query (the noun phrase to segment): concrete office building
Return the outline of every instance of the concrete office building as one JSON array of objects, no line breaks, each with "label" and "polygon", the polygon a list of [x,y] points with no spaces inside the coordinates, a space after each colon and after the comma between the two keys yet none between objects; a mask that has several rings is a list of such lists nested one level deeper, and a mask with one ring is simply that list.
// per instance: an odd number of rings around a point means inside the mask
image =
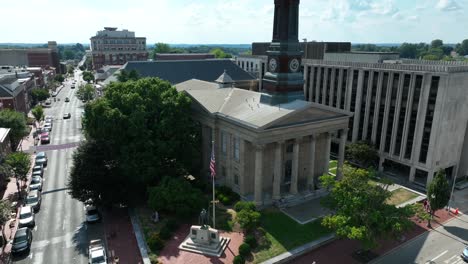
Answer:
[{"label": "concrete office building", "polygon": [[467,129],[468,115],[468,64],[453,62],[438,62],[415,60],[400,60],[397,53],[352,53],[325,53],[324,60],[304,60],[304,94],[309,101],[353,112],[354,116],[350,118],[347,140],[353,142],[364,140],[374,143],[380,155],[379,170],[397,177],[404,181],[426,187],[438,170],[445,169],[449,180],[456,176],[461,177],[468,174],[468,133]]},{"label": "concrete office building", "polygon": [[97,32],[96,36],[91,37],[91,44],[93,68],[96,70],[101,68],[105,65],[123,65],[129,61],[144,61],[148,60],[148,53],[146,47],[146,37],[135,37],[135,32],[129,31],[125,29],[120,31],[113,27],[106,27],[102,30]]},{"label": "concrete office building", "polygon": [[56,73],[64,73],[64,72],[60,64],[58,52],[57,45],[56,41],[48,41],[48,48],[39,48],[17,49],[0,49],[0,65],[21,66],[21,67],[26,66],[32,67],[51,68],[51,67],[55,69]]},{"label": "concrete office building", "polygon": [[[269,42],[254,42],[252,45],[252,55],[240,55],[235,58],[235,60],[239,67],[252,74],[260,80],[262,80],[267,70],[267,51],[271,43]],[[349,52],[351,49],[351,42],[313,42],[300,42],[299,45],[303,59],[323,59],[325,52]],[[258,90],[262,92],[262,82],[259,82],[259,86]]]}]

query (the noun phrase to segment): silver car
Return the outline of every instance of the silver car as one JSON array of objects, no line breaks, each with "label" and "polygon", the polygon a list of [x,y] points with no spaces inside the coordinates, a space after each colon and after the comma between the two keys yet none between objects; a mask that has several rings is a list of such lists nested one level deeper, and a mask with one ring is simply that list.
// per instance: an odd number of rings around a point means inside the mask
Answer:
[{"label": "silver car", "polygon": [[35,225],[35,220],[34,213],[31,207],[32,206],[25,206],[21,207],[19,215],[19,227],[34,227]]},{"label": "silver car", "polygon": [[32,191],[31,190],[26,198],[26,205],[29,206],[34,209],[35,213],[36,212],[40,209],[41,203],[41,194],[39,191],[35,190]]},{"label": "silver car", "polygon": [[39,176],[33,176],[30,183],[29,188],[31,190],[37,190],[42,191],[42,178]]},{"label": "silver car", "polygon": [[35,163],[36,167],[38,165],[44,165],[42,166],[47,167],[47,160],[48,162],[47,156],[45,152],[39,152],[36,154]]},{"label": "silver car", "polygon": [[100,214],[96,207],[97,206],[91,205],[87,205],[85,206],[86,216],[86,221],[89,223],[93,222],[97,222],[101,220]]},{"label": "silver car", "polygon": [[44,170],[44,169],[42,165],[37,165],[33,167],[32,174],[34,176],[41,176],[42,178]]}]

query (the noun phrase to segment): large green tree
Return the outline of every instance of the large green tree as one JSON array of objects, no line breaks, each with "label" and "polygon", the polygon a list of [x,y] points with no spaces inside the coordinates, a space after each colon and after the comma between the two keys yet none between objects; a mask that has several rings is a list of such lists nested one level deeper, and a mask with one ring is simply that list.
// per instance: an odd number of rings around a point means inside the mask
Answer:
[{"label": "large green tree", "polygon": [[[445,176],[445,172],[443,170],[439,170],[436,174],[434,178],[429,185],[427,189],[427,196],[429,201],[430,207],[430,211],[431,217],[434,213],[434,211],[444,208],[448,204],[450,197],[450,188],[447,180]],[[430,218],[427,225],[430,226]]]},{"label": "large green tree", "polygon": [[216,58],[231,58],[232,56],[231,54],[224,52],[221,48],[218,48],[211,50],[210,53],[214,54]]},{"label": "large green tree", "polygon": [[73,154],[73,164],[68,181],[67,186],[72,197],[83,202],[92,199],[95,203],[108,205],[115,203],[124,203],[135,194],[130,193],[131,189],[129,183],[133,178],[124,179],[118,168],[118,165],[113,156],[114,152],[109,144],[105,141],[87,140],[82,143]]},{"label": "large green tree", "polygon": [[6,237],[4,233],[4,227],[6,223],[10,218],[11,210],[12,206],[10,201],[6,199],[7,200],[0,200],[0,227],[2,231],[2,237],[3,239],[2,244],[2,248],[5,249],[6,243],[7,242],[5,239]]},{"label": "large green tree", "polygon": [[147,78],[134,81],[112,83],[107,87],[104,96],[86,105],[83,126],[87,140],[105,141],[110,156],[127,183],[128,189],[132,191],[135,197],[144,196],[146,191],[146,187],[158,183],[162,175],[179,176],[199,169],[198,154],[199,137],[197,124],[191,119],[190,112],[191,101],[185,93],[180,93],[169,83],[156,78]]},{"label": "large green tree", "polygon": [[10,132],[9,134],[12,150],[15,151],[22,138],[29,134],[29,130],[26,121],[27,121],[25,115],[22,113],[7,109],[0,111],[0,127],[6,128],[10,128]]},{"label": "large green tree", "polygon": [[42,107],[42,106],[39,105],[35,107],[31,110],[32,115],[33,115],[37,122],[40,122],[44,116],[44,111]]},{"label": "large green tree", "polygon": [[378,154],[376,148],[371,144],[367,142],[363,141],[352,143],[346,145],[345,154],[346,158],[351,161],[365,167],[375,166],[378,160]]},{"label": "large green tree", "polygon": [[46,100],[50,95],[48,90],[47,89],[43,89],[37,88],[39,89],[32,89],[31,94],[32,98],[34,102],[35,103]]},{"label": "large green tree", "polygon": [[93,73],[88,71],[84,71],[83,74],[83,80],[84,80],[89,83],[95,80],[94,74]]},{"label": "large green tree", "polygon": [[166,177],[163,178],[158,186],[149,189],[149,196],[148,203],[151,208],[155,210],[168,212],[169,213],[174,213],[181,217],[189,217],[195,215],[201,211],[202,209],[207,207],[208,203],[204,195],[201,190],[193,187],[191,185],[188,181],[182,177]]},{"label": "large green tree", "polygon": [[464,39],[461,43],[457,45],[456,50],[459,54],[463,56],[468,55],[468,39]]},{"label": "large green tree", "polygon": [[138,73],[135,69],[130,70],[132,71],[127,71],[123,69],[116,74],[116,75],[119,82],[134,81],[138,80],[140,77]]},{"label": "large green tree", "polygon": [[57,74],[54,78],[54,80],[60,83],[62,83],[65,79],[63,75],[61,74]]},{"label": "large green tree", "polygon": [[22,152],[16,152],[12,153],[7,156],[5,161],[11,170],[17,182],[18,194],[21,200],[20,180],[21,181],[26,181],[27,179],[27,175],[31,167],[31,162],[30,155],[26,153]]},{"label": "large green tree", "polygon": [[86,84],[79,87],[76,93],[76,95],[80,100],[84,100],[88,101],[94,99],[95,94],[95,90],[92,84]]},{"label": "large green tree", "polygon": [[404,231],[411,226],[412,222],[408,218],[413,215],[413,210],[409,207],[398,208],[392,205],[387,204],[387,199],[391,196],[391,192],[387,190],[388,185],[374,185],[369,183],[370,177],[368,171],[347,166],[345,166],[343,179],[339,181],[322,181],[323,186],[330,189],[330,193],[325,199],[323,204],[333,210],[334,214],[326,216],[321,224],[334,230],[339,237],[343,237],[360,241],[363,248],[367,250],[377,247],[379,239],[386,239],[398,237]]}]

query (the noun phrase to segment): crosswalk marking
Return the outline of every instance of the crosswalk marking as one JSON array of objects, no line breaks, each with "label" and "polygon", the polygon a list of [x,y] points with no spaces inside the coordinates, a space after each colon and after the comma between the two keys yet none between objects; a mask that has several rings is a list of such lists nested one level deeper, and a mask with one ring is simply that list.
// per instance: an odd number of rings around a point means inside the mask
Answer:
[{"label": "crosswalk marking", "polygon": [[428,262],[428,263],[432,263],[433,262],[448,252],[448,250],[445,250],[445,251],[435,257],[429,261]]},{"label": "crosswalk marking", "polygon": [[444,261],[444,263],[448,263],[453,259],[459,256],[457,255],[455,255],[450,258]]}]

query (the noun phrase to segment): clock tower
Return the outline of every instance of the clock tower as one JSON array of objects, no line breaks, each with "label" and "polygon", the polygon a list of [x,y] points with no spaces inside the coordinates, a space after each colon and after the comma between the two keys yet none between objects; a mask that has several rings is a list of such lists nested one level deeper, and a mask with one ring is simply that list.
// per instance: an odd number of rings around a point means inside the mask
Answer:
[{"label": "clock tower", "polygon": [[298,37],[299,11],[299,4],[300,0],[274,0],[275,6],[274,12],[273,37],[271,44],[267,52],[268,58],[267,67],[267,71],[264,76],[263,80],[263,90],[271,96],[270,103],[275,104],[284,103],[299,99],[304,99],[303,88],[303,75],[301,71],[301,64],[302,52],[300,48]]}]

